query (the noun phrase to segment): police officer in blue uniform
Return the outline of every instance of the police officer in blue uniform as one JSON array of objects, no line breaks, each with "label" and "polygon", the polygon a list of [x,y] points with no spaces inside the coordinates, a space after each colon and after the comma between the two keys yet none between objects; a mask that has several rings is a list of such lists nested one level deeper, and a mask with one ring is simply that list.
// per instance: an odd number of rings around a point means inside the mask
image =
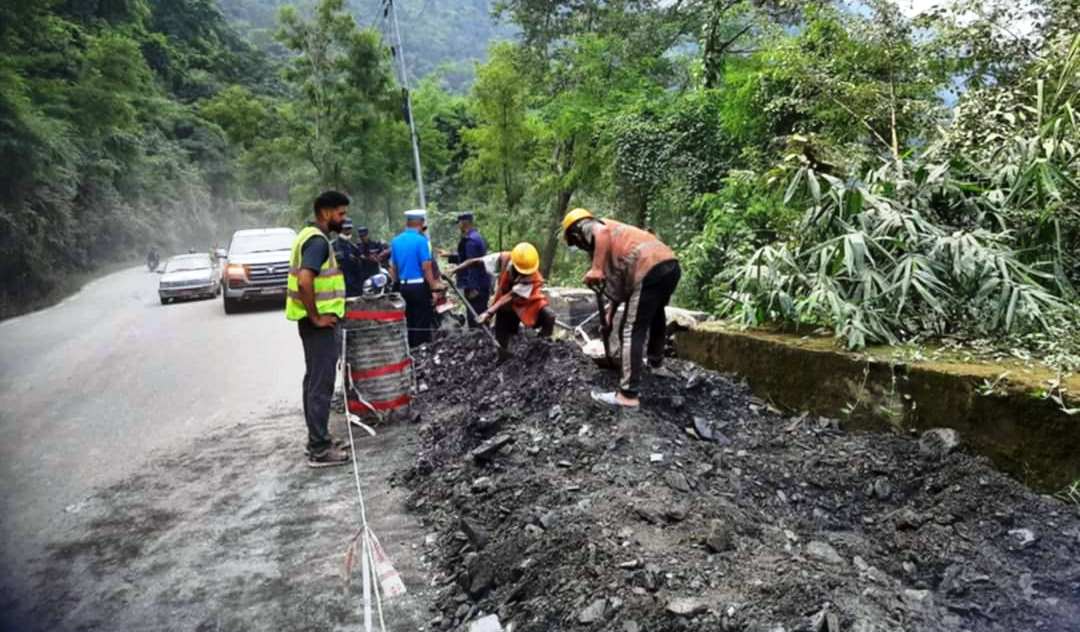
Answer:
[{"label": "police officer in blue uniform", "polygon": [[353,222],[347,218],[343,222],[341,230],[333,243],[336,258],[345,278],[347,297],[359,296],[362,292],[363,282],[366,278],[362,276],[362,268],[357,245],[352,241]]},{"label": "police officer in blue uniform", "polygon": [[426,210],[412,210],[406,212],[406,229],[391,241],[390,274],[406,304],[406,316],[408,331],[408,343],[411,348],[431,341],[435,325],[435,315],[433,293],[443,292],[444,288],[436,275],[429,242],[421,232],[426,220]]},{"label": "police officer in blue uniform", "polygon": [[[468,312],[468,323],[470,327],[478,327],[472,312],[479,314],[487,311],[493,279],[484,266],[471,266],[456,273],[456,283],[474,310]],[[474,224],[475,216],[471,213],[461,213],[457,219],[461,237],[458,244],[457,253],[449,256],[449,262],[456,265],[472,259],[480,258],[487,255],[487,244]]]}]

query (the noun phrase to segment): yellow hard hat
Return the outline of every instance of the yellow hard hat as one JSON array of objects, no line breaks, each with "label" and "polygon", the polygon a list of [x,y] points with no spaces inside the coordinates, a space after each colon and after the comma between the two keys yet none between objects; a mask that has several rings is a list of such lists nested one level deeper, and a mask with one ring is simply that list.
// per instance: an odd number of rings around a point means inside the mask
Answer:
[{"label": "yellow hard hat", "polygon": [[580,220],[594,217],[592,213],[588,210],[583,208],[576,208],[567,213],[563,220],[562,225],[564,236],[568,229]]},{"label": "yellow hard hat", "polygon": [[539,254],[536,248],[531,244],[526,242],[522,242],[515,246],[511,253],[511,260],[514,267],[521,275],[529,275],[535,273],[539,268]]}]

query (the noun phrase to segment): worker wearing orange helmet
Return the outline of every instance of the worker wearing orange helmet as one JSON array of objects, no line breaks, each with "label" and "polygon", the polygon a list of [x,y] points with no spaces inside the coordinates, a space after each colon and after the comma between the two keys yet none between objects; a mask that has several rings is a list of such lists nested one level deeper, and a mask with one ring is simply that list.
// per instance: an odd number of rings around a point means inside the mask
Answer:
[{"label": "worker wearing orange helmet", "polygon": [[551,337],[556,321],[556,316],[543,292],[545,280],[539,271],[539,253],[533,244],[522,242],[509,252],[500,252],[466,261],[456,268],[455,272],[469,266],[484,264],[492,274],[498,273],[495,298],[490,307],[479,316],[478,322],[482,324],[495,317],[495,335],[500,347],[500,361],[510,358],[509,347],[510,338],[518,332],[521,324],[537,330],[542,337]]},{"label": "worker wearing orange helmet", "polygon": [[609,324],[620,304],[625,306],[619,328],[621,377],[618,390],[611,393],[592,393],[596,401],[615,407],[640,407],[639,393],[644,357],[647,353],[649,365],[657,370],[662,366],[666,332],[666,307],[679,282],[681,272],[675,253],[652,233],[617,221],[596,218],[589,210],[578,208],[565,215],[562,227],[567,244],[591,254],[592,264],[584,279],[585,284],[603,291],[610,301]]}]

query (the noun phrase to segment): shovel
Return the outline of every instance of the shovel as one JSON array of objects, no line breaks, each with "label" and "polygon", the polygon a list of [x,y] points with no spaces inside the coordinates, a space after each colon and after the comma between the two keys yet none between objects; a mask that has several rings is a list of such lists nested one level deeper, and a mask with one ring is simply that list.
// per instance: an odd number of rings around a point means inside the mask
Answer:
[{"label": "shovel", "polygon": [[[472,316],[474,320],[479,321],[480,317],[469,302],[460,291],[448,275],[444,273],[441,276],[448,286],[466,308]],[[491,342],[497,349],[502,349],[487,325],[480,325],[479,329],[482,329]]]},{"label": "shovel", "polygon": [[596,296],[597,306],[597,316],[600,320],[600,324],[603,350],[603,357],[598,357],[598,355],[592,353],[588,353],[587,348],[591,345],[586,345],[586,351],[598,366],[605,368],[613,368],[617,365],[611,354],[609,340],[611,332],[611,323],[608,322],[604,299],[603,286],[593,286],[591,288]]}]

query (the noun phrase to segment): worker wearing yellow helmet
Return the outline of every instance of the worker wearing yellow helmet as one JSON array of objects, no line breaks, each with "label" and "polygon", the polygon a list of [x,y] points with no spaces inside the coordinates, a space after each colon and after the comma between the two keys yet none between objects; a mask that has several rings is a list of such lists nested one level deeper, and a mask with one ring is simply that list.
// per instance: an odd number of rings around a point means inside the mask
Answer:
[{"label": "worker wearing yellow helmet", "polygon": [[537,249],[531,243],[523,242],[516,245],[511,252],[497,252],[484,257],[467,260],[457,267],[454,272],[473,265],[485,265],[491,274],[498,274],[495,297],[491,306],[479,316],[478,320],[482,325],[494,316],[496,338],[500,346],[500,361],[510,357],[509,346],[510,340],[519,330],[521,324],[536,329],[541,337],[551,337],[557,318],[543,292],[545,280],[539,271],[540,259]]},{"label": "worker wearing yellow helmet", "polygon": [[679,282],[681,271],[674,252],[650,232],[617,221],[597,218],[588,210],[580,208],[571,211],[565,216],[562,227],[566,243],[589,253],[593,263],[583,279],[585,284],[602,291],[611,303],[608,318],[609,328],[619,305],[626,306],[618,328],[621,351],[620,363],[621,377],[618,390],[610,393],[592,393],[596,401],[615,407],[636,407],[640,405],[639,393],[644,359],[647,353],[649,365],[657,370],[662,366],[666,332],[666,307]]}]

